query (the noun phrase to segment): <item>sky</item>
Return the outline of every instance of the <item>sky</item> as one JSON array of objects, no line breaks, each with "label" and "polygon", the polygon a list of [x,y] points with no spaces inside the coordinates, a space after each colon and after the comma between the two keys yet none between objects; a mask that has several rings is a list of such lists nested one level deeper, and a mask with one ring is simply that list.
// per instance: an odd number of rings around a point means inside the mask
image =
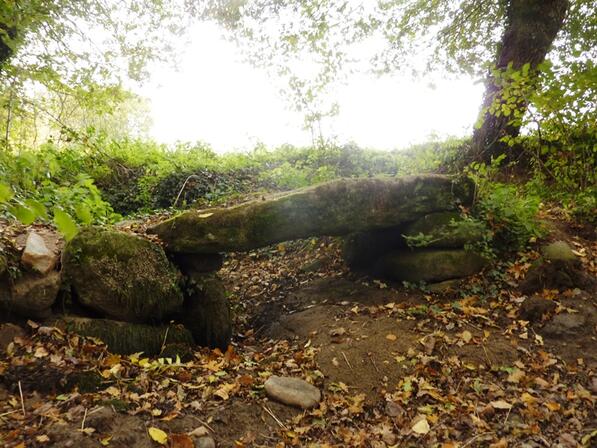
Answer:
[{"label": "sky", "polygon": [[[200,23],[190,29],[187,42],[179,48],[181,57],[177,68],[161,64],[153,68],[151,80],[137,91],[150,100],[153,123],[151,136],[162,143],[172,143],[179,141],[201,141],[209,143],[217,153],[248,150],[260,142],[272,147],[283,144],[307,145],[311,143],[311,133],[303,128],[303,117],[291,110],[289,104],[281,95],[278,88],[280,80],[274,79],[264,70],[259,70],[244,62],[235,44],[224,39],[215,24]],[[338,143],[354,142],[361,146],[379,149],[395,149],[426,141],[433,137],[470,135],[481,101],[483,86],[472,79],[443,80],[437,76],[418,79],[398,75],[379,77],[372,74],[355,74],[332,92],[341,112],[331,122],[326,137],[335,137]]]}]

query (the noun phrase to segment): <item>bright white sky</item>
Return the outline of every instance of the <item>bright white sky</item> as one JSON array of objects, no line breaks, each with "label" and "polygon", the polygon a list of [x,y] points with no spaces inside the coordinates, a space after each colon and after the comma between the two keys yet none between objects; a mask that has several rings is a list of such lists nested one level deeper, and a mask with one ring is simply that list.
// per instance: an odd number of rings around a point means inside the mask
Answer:
[{"label": "bright white sky", "polygon": [[[161,142],[168,143],[199,140],[210,143],[217,152],[251,149],[259,141],[271,146],[287,143],[302,145],[311,143],[310,132],[304,130],[302,117],[291,110],[267,73],[244,63],[235,45],[223,39],[215,25],[199,24],[190,30],[189,44],[182,49],[183,53],[178,69],[162,66],[154,69],[151,81],[138,92],[150,99],[153,119],[152,137]],[[337,89],[335,95],[341,111],[333,121],[332,132],[340,143],[352,141],[362,146],[380,149],[394,149],[429,140],[431,136],[466,135],[471,132],[481,100],[482,86],[469,79],[445,81],[434,79],[413,80],[404,76],[387,76],[383,78],[363,74],[353,76],[347,84]],[[433,80],[436,88],[428,87]]]}]

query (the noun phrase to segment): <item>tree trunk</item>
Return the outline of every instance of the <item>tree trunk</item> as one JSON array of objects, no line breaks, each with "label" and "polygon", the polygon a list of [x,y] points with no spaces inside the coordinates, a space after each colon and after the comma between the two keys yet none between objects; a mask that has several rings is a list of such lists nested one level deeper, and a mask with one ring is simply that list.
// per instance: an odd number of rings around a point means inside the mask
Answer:
[{"label": "tree trunk", "polygon": [[[502,72],[506,71],[510,62],[514,70],[520,70],[525,63],[530,65],[529,76],[536,78],[537,74],[536,68],[545,58],[558,32],[562,27],[570,0],[509,0],[507,4],[506,19],[506,25],[497,54],[496,68]],[[500,140],[506,136],[516,137],[520,130],[520,120],[512,120],[512,114],[506,116],[502,114],[498,116],[488,112],[489,107],[501,98],[502,89],[495,77],[490,76],[486,83],[486,89],[482,106],[483,122],[480,128],[475,131],[473,138],[473,157],[479,160],[488,161],[502,154],[514,156],[507,144]],[[522,116],[526,110],[528,105],[524,99],[520,99],[516,104],[518,116]]]}]

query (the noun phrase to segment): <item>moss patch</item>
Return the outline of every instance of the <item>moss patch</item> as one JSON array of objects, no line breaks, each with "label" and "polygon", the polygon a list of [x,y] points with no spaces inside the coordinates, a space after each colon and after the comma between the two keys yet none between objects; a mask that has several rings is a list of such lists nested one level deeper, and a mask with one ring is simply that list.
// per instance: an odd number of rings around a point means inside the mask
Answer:
[{"label": "moss patch", "polygon": [[161,247],[147,240],[130,234],[97,228],[88,228],[81,231],[65,248],[62,262],[67,279],[69,280],[80,303],[108,317],[131,322],[158,322],[179,309],[183,301],[182,294],[178,286],[178,273],[170,263]]}]

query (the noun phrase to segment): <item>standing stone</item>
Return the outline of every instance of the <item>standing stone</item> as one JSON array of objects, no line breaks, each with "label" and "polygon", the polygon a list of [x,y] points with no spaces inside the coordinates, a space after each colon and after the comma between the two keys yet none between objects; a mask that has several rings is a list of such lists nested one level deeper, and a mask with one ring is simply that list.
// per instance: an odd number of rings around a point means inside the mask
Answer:
[{"label": "standing stone", "polygon": [[446,250],[424,250],[414,251],[396,251],[385,256],[378,261],[374,271],[393,280],[413,282],[440,282],[446,280],[466,277],[479,272],[487,265],[488,260],[476,253],[460,249]]},{"label": "standing stone", "polygon": [[163,348],[171,344],[178,344],[193,345],[193,339],[189,331],[180,325],[165,325],[157,326],[124,322],[106,319],[96,319],[68,316],[64,316],[50,324],[85,336],[97,338],[103,341],[111,352],[121,354],[130,354],[140,352],[150,356],[160,354]]},{"label": "standing stone", "polygon": [[57,263],[58,259],[58,255],[47,247],[43,238],[34,231],[31,231],[27,237],[26,244],[21,258],[21,262],[25,267],[44,275],[53,270]]},{"label": "standing stone", "polygon": [[145,322],[157,322],[180,311],[183,301],[182,293],[178,285],[179,277],[178,271],[170,264],[162,248],[158,245],[143,238],[126,233],[91,227],[80,231],[65,247],[62,262],[65,273],[72,286],[74,294],[81,304],[100,313],[101,315],[123,321],[140,323]]},{"label": "standing stone", "polygon": [[272,399],[288,405],[299,407],[304,409],[308,409],[317,405],[321,399],[321,394],[318,388],[303,380],[298,378],[285,377],[281,377],[273,375],[266,381],[264,386],[267,396]]},{"label": "standing stone", "polygon": [[196,344],[211,347],[215,347],[225,350],[229,344],[232,333],[232,319],[229,305],[221,279],[215,274],[206,274],[200,277],[192,277],[189,287],[193,291],[185,299],[183,310],[176,320],[181,322],[192,334]]}]

